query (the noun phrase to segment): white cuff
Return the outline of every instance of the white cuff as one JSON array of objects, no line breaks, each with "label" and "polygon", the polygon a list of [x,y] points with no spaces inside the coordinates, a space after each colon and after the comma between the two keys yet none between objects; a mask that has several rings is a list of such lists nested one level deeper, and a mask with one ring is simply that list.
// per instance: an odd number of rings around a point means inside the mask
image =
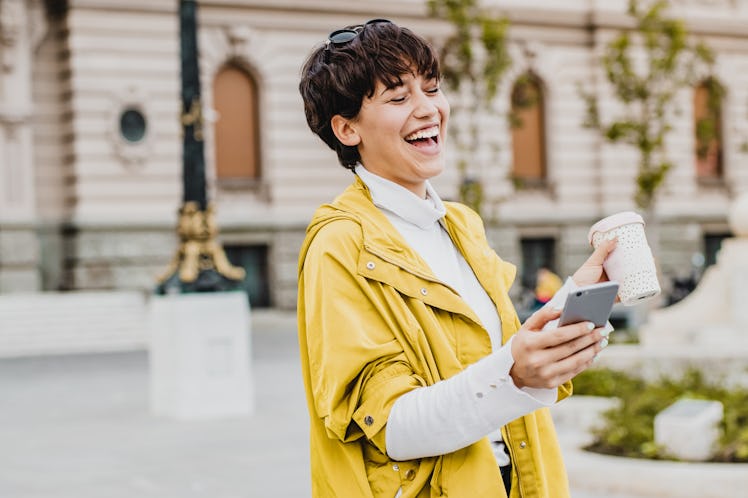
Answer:
[{"label": "white cuff", "polygon": [[[501,385],[508,389],[512,397],[512,402],[517,404],[516,409],[521,412],[520,416],[540,408],[551,406],[556,402],[558,393],[557,388],[534,388],[528,387],[518,388],[509,373],[514,363],[511,347],[514,336],[512,337],[499,350],[468,368],[469,383],[478,398],[478,393],[490,393]],[[492,362],[488,359],[495,356]]]},{"label": "white cuff", "polygon": [[396,460],[407,460],[446,454],[468,446],[519,417],[555,402],[557,394],[555,389],[537,389],[529,391],[517,388],[509,374],[514,361],[511,352],[511,340],[501,348],[452,377],[431,386],[416,389],[402,396],[394,403],[387,422],[386,443],[388,456]]}]

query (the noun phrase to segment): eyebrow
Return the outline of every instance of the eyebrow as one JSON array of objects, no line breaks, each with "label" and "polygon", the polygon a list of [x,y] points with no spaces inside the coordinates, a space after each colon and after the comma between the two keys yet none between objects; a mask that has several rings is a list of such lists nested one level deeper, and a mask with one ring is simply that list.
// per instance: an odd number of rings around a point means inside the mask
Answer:
[{"label": "eyebrow", "polygon": [[[380,94],[380,96],[384,95],[387,91],[394,90],[394,89],[406,86],[406,82],[402,76],[399,79],[399,83],[396,84],[392,86],[388,86],[383,82],[382,82],[385,87],[385,88]],[[403,76],[407,77],[407,74]],[[415,79],[414,75],[412,78]]]}]

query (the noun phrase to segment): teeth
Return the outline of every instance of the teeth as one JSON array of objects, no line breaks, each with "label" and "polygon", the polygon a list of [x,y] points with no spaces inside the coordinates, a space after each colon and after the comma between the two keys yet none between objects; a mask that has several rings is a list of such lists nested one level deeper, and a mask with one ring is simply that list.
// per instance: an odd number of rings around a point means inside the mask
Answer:
[{"label": "teeth", "polygon": [[433,126],[433,127],[417,131],[405,137],[405,140],[410,141],[420,139],[431,138],[437,136],[439,133],[439,126]]}]

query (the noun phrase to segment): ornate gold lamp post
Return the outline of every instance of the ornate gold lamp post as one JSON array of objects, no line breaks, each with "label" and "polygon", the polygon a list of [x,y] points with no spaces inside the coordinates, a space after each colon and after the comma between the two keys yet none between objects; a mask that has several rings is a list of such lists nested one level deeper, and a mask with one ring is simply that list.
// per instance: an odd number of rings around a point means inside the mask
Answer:
[{"label": "ornate gold lamp post", "polygon": [[237,289],[245,276],[244,269],[232,266],[217,238],[218,231],[212,206],[208,204],[206,189],[202,106],[200,91],[196,21],[196,0],[180,0],[179,10],[180,18],[182,124],[183,136],[183,204],[179,211],[178,234],[180,238],[180,245],[169,267],[158,280],[156,292],[160,294],[221,291]]}]

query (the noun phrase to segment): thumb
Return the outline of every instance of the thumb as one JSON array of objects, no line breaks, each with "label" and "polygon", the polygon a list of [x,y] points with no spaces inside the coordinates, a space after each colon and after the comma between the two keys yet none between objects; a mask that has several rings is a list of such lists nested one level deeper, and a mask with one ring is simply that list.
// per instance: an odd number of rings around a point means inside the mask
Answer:
[{"label": "thumb", "polygon": [[610,253],[614,250],[617,244],[617,238],[615,238],[610,240],[606,240],[599,244],[597,248],[593,252],[587,260],[586,265],[591,265],[598,266],[602,265],[605,260]]},{"label": "thumb", "polygon": [[541,308],[530,316],[525,322],[523,326],[525,329],[532,330],[540,330],[544,327],[546,323],[559,317],[561,312],[551,306],[547,305]]}]

